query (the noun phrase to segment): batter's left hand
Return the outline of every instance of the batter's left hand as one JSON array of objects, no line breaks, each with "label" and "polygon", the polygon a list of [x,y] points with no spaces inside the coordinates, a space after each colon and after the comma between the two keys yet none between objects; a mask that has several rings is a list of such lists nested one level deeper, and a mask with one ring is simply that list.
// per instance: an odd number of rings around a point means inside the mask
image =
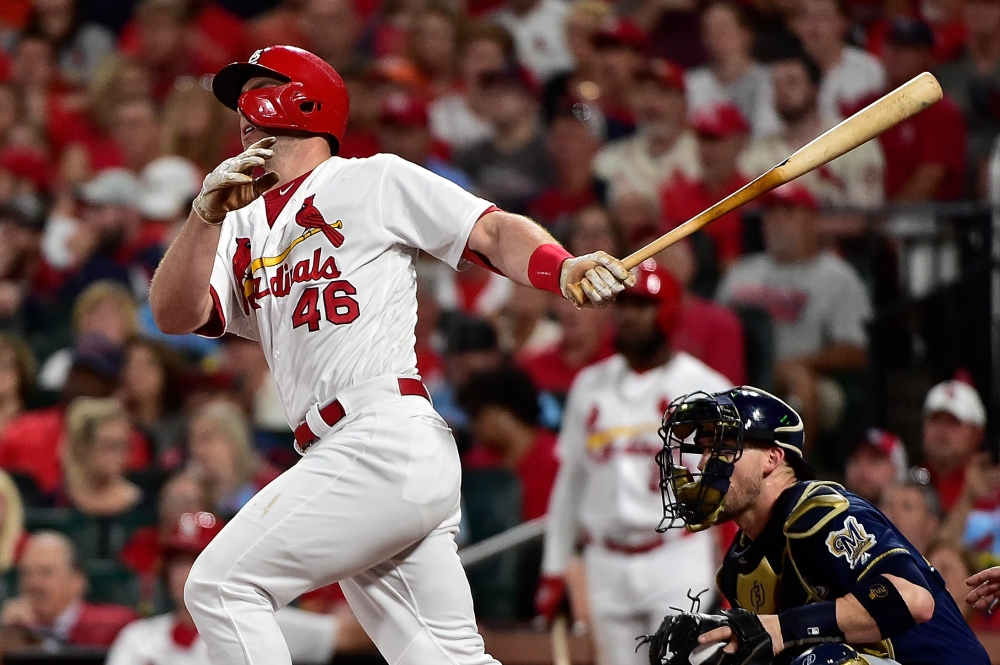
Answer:
[{"label": "batter's left hand", "polygon": [[570,299],[567,289],[570,284],[579,283],[591,304],[600,307],[606,305],[627,286],[632,286],[637,279],[620,261],[604,251],[599,251],[593,253],[568,259],[563,262],[559,281],[560,289],[564,297]]}]

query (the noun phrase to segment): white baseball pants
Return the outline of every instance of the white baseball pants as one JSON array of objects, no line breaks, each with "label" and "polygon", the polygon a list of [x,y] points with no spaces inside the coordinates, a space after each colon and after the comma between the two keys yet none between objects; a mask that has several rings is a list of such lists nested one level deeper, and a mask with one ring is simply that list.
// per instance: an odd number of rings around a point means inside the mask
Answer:
[{"label": "white baseball pants", "polygon": [[312,428],[320,438],[296,465],[259,492],[222,531],[195,562],[185,589],[185,601],[207,646],[214,665],[290,665],[289,653],[273,613],[305,592],[339,580],[358,619],[390,665],[417,664],[480,665],[498,663],[486,654],[475,622],[471,593],[453,541],[460,517],[460,463],[454,440],[443,420],[421,396],[396,396],[393,400],[351,412],[327,432]]},{"label": "white baseball pants", "polygon": [[681,537],[651,551],[639,554],[627,554],[611,551],[596,543],[585,550],[584,557],[598,664],[603,665],[648,665],[648,647],[637,650],[637,637],[653,633],[667,614],[675,614],[674,607],[687,611],[691,605],[687,595],[690,590],[694,595],[706,588],[710,590],[701,596],[703,610],[708,608],[716,594],[714,541],[710,533],[705,532]]}]

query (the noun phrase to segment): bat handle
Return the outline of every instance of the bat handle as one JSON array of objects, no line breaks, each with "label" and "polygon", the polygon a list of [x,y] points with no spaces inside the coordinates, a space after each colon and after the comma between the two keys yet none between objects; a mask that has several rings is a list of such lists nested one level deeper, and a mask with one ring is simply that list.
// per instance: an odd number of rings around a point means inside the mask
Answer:
[{"label": "bat handle", "polygon": [[579,282],[575,283],[567,284],[566,291],[567,297],[576,307],[581,308],[585,306],[589,301]]}]

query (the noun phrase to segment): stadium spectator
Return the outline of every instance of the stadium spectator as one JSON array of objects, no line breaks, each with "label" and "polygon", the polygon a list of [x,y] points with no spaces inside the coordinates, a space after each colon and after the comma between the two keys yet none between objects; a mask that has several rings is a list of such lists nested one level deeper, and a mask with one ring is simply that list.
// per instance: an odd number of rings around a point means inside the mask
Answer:
[{"label": "stadium spectator", "polygon": [[609,211],[621,229],[627,251],[634,251],[644,246],[661,235],[661,215],[658,198],[645,192],[623,187],[612,190],[608,199]]},{"label": "stadium spectator", "polygon": [[65,442],[62,447],[63,485],[57,503],[73,507],[82,514],[92,518],[118,517],[137,507],[144,497],[141,489],[125,477],[130,444],[131,428],[127,411],[115,400],[82,397],[76,400],[69,407],[66,418]]},{"label": "stadium spectator", "polygon": [[458,403],[457,396],[473,375],[502,367],[505,359],[499,347],[496,332],[492,325],[485,320],[460,314],[450,319],[446,329],[447,335],[447,381],[435,396],[435,408],[459,435],[468,428],[468,416]]},{"label": "stadium spectator", "polygon": [[950,511],[962,494],[967,470],[983,443],[986,423],[986,410],[976,389],[962,381],[948,380],[937,384],[928,391],[923,406],[923,447],[924,463],[930,474],[931,481],[940,496],[942,506],[945,511]]},{"label": "stadium spectator", "polygon": [[522,500],[522,520],[526,521],[545,515],[558,468],[555,434],[539,426],[539,407],[537,390],[524,372],[513,368],[503,368],[473,375],[459,393],[459,402],[469,415],[474,446],[464,455],[463,464],[469,468],[508,468],[516,473],[521,482]]},{"label": "stadium spectator", "polygon": [[[697,134],[700,177],[692,178],[678,172],[660,191],[660,205],[663,217],[664,232],[683,223],[750,182],[737,167],[737,159],[746,147],[750,127],[737,106],[727,103],[706,105],[694,112],[691,120],[692,130]],[[701,234],[710,241],[709,260],[701,262],[711,265],[699,265],[699,272],[725,270],[742,254],[743,228],[740,211],[733,211],[714,221]]]},{"label": "stadium spectator", "polygon": [[0,332],[0,433],[16,417],[24,411],[27,399],[33,388],[35,379],[36,362],[30,349],[24,341],[19,337]]},{"label": "stadium spectator", "polygon": [[570,4],[566,22],[567,43],[573,60],[573,69],[557,74],[550,78],[545,85],[543,95],[543,107],[546,118],[550,123],[555,111],[578,102],[593,101],[595,94],[602,92],[597,84],[598,76],[597,55],[592,38],[605,22],[612,18],[613,12],[611,6],[604,0],[573,0]]},{"label": "stadium spectator", "polygon": [[61,79],[72,85],[86,84],[97,67],[114,49],[114,35],[106,27],[82,20],[82,8],[79,0],[35,0],[25,31],[44,35],[56,50]]},{"label": "stadium spectator", "polygon": [[23,194],[0,206],[0,245],[4,250],[0,255],[0,330],[27,332],[29,325],[25,310],[41,268],[41,253],[40,246],[44,222],[42,207],[37,197]]},{"label": "stadium spectator", "polygon": [[[822,72],[822,82],[819,93],[818,105],[821,115],[827,120],[845,117],[844,109],[855,104],[859,100],[875,93],[881,94],[887,83],[886,71],[876,58],[863,50],[845,43],[850,24],[846,4],[841,0],[803,0],[790,20],[790,26],[811,58],[818,64]],[[892,87],[899,85],[889,82]]]},{"label": "stadium spectator", "polygon": [[[898,124],[879,135],[878,139],[885,155],[885,197],[891,201],[948,201],[960,198],[964,192],[967,130],[960,108],[947,95],[942,100],[920,113]],[[933,35],[925,23],[913,19],[899,18],[892,23],[883,54],[889,90],[899,86],[933,66]],[[856,108],[861,108],[888,91],[884,89],[858,101]]]},{"label": "stadium spectator", "polygon": [[583,208],[571,218],[569,226],[566,230],[565,244],[568,250],[575,255],[580,255],[597,251],[605,251],[615,256],[620,256],[625,249],[625,241],[620,224],[610,214],[608,210],[598,204]]},{"label": "stadium spectator", "polygon": [[442,6],[431,6],[418,15],[409,35],[410,42],[409,53],[411,59],[424,77],[431,99],[453,90],[456,80],[456,72],[458,57],[458,43],[462,23],[456,14]]},{"label": "stadium spectator", "polygon": [[0,574],[7,574],[14,569],[22,553],[28,538],[28,534],[25,529],[25,514],[24,505],[18,489],[12,477],[4,471],[0,471]]},{"label": "stadium spectator", "polygon": [[585,207],[597,203],[596,185],[590,165],[602,144],[585,119],[578,117],[583,114],[564,103],[552,112],[548,124],[547,146],[554,173],[552,184],[529,204],[528,211],[532,218],[551,229],[557,229],[566,225],[571,217]]},{"label": "stadium spectator", "polygon": [[710,60],[707,65],[690,70],[686,76],[689,109],[696,112],[707,106],[727,102],[734,104],[748,121],[755,135],[765,135],[776,131],[779,125],[773,102],[772,85],[767,69],[753,59],[754,32],[749,18],[741,7],[726,0],[712,0],[702,14],[701,35]]},{"label": "stadium spectator", "polygon": [[83,600],[88,578],[72,541],[65,534],[49,531],[40,531],[32,535],[27,542],[18,564],[18,585],[19,595],[6,601],[0,609],[0,622],[9,629],[20,633],[21,641],[26,644],[39,644],[49,652],[67,646],[108,647],[123,627],[138,617],[132,608],[108,604],[93,604]]},{"label": "stadium spectator", "polygon": [[482,75],[481,82],[485,111],[494,131],[492,138],[459,152],[454,159],[455,165],[470,175],[475,182],[480,193],[501,208],[514,213],[526,213],[528,205],[551,181],[551,165],[547,156],[543,128],[539,120],[537,97],[538,87],[530,73],[515,64]]},{"label": "stadium spectator", "polygon": [[[796,53],[778,59],[770,65],[774,87],[775,105],[782,122],[781,128],[771,135],[755,138],[740,160],[740,166],[749,177],[756,177],[779,163],[789,155],[834,126],[838,119],[822,113],[820,103],[822,73],[816,62],[805,53]],[[879,207],[884,201],[883,182],[885,159],[878,143],[871,141],[824,165],[802,176],[798,182],[806,186],[821,203],[833,206]],[[820,0],[824,4],[832,4],[831,0]]]},{"label": "stadium spectator", "polygon": [[23,120],[25,124],[42,131],[49,127],[49,114],[51,103],[62,93],[53,47],[42,34],[35,32],[20,35],[11,51],[9,79],[19,89],[22,100]]},{"label": "stadium spectator", "polygon": [[922,554],[927,555],[931,543],[935,538],[942,519],[942,509],[937,493],[931,485],[913,480],[908,480],[902,483],[891,484],[884,488],[878,507],[899,530],[902,535]]},{"label": "stadium spectator", "polygon": [[653,60],[636,75],[630,99],[637,127],[636,134],[609,142],[595,157],[593,165],[595,176],[605,187],[608,200],[612,200],[622,191],[634,191],[656,201],[662,185],[679,170],[692,177],[700,176],[697,165],[697,145],[694,135],[687,129],[684,75],[678,66],[666,61]]},{"label": "stadium spectator", "polygon": [[529,70],[536,79],[543,82],[554,75],[571,69],[573,64],[566,36],[566,24],[569,4],[559,0],[507,0],[505,6],[494,14],[494,20],[507,29],[513,37],[518,61]]},{"label": "stadium spectator", "polygon": [[515,284],[510,297],[497,319],[496,324],[500,348],[507,354],[511,356],[522,353],[529,353],[547,350],[557,344],[561,334],[558,324],[548,316],[555,300],[554,294],[529,287]]},{"label": "stadium spectator", "polygon": [[955,541],[937,539],[928,548],[925,555],[929,563],[941,576],[945,583],[946,588],[967,621],[973,620],[973,607],[965,601],[970,588],[965,584],[966,579],[979,570],[972,559],[968,552]]},{"label": "stadium spectator", "polygon": [[238,144],[238,125],[224,106],[218,103],[213,94],[192,77],[183,77],[176,80],[170,93],[164,103],[162,118],[162,145],[164,154],[182,157],[193,163],[204,173],[211,172],[221,160],[236,153],[235,149]]},{"label": "stadium spectator", "polygon": [[[351,0],[304,0],[299,11],[299,25],[305,39],[302,46],[325,60],[339,71],[361,68],[366,58],[358,47],[363,36],[364,25],[355,5]],[[331,30],[329,26],[336,26],[337,30]]]},{"label": "stadium spectator", "polygon": [[860,370],[866,365],[868,343],[865,323],[871,316],[869,297],[854,268],[834,254],[823,251],[819,241],[818,201],[804,188],[796,183],[789,183],[773,191],[766,200],[763,222],[765,253],[742,257],[729,271],[718,288],[717,300],[732,307],[758,307],[768,312],[774,322],[775,377],[779,390],[802,416],[806,432],[807,452],[814,446],[821,422],[831,429],[839,421],[842,390],[831,376],[835,372]]},{"label": "stadium spectator", "polygon": [[956,543],[961,543],[968,550],[993,556],[1000,556],[1000,510],[995,506],[998,489],[1000,491],[1000,468],[993,464],[988,453],[979,453],[966,466],[961,493],[946,514],[940,533],[941,538]]},{"label": "stadium spectator", "polygon": [[866,499],[876,505],[880,503],[881,496],[885,488],[895,483],[902,483],[906,481],[909,466],[907,452],[902,440],[891,432],[876,428],[869,428],[846,459],[844,485],[848,490]]},{"label": "stadium spectator", "polygon": [[123,156],[123,165],[134,173],[138,173],[151,162],[161,155],[162,140],[161,135],[161,119],[159,108],[151,99],[134,99],[119,103],[112,111],[112,125],[109,133]]},{"label": "stadium spectator", "polygon": [[185,219],[191,202],[200,190],[203,177],[197,166],[188,159],[174,155],[166,155],[150,162],[140,173],[140,188],[139,208],[145,220],[152,223],[145,226],[146,231],[162,245],[167,245],[176,225]]},{"label": "stadium spectator", "polygon": [[238,407],[231,403],[216,400],[205,405],[192,415],[189,428],[188,448],[190,470],[202,475],[207,486],[216,513],[227,519],[236,514],[260,489],[280,475],[280,471],[263,460],[254,448],[251,430],[245,417]]},{"label": "stadium spectator", "polygon": [[645,66],[647,45],[645,33],[634,23],[627,18],[609,17],[602,19],[599,28],[591,35],[591,43],[595,53],[594,86],[585,86],[568,95],[572,101],[585,100],[589,112],[590,100],[595,100],[604,123],[604,136],[609,140],[619,139],[632,133],[636,127],[635,111],[632,98],[632,85],[638,72]]},{"label": "stadium spectator", "polygon": [[677,280],[682,289],[680,313],[676,329],[670,341],[675,351],[682,351],[698,359],[736,385],[742,385],[746,378],[744,339],[743,327],[738,317],[727,308],[692,291],[690,287],[695,277],[695,261],[690,243],[682,241],[659,253],[656,258]]},{"label": "stadium spectator", "polygon": [[464,36],[464,41],[460,48],[459,61],[460,84],[458,89],[442,95],[430,103],[428,111],[431,130],[435,137],[445,142],[456,152],[489,139],[493,130],[488,118],[488,111],[481,86],[482,74],[500,69],[513,57],[514,45],[510,34],[502,27],[489,23],[470,25]]},{"label": "stadium spectator", "polygon": [[234,335],[227,335],[222,338],[220,369],[232,378],[236,397],[244,412],[250,414],[252,428],[274,432],[288,432],[288,426],[283,406],[264,354],[257,342]]},{"label": "stadium spectator", "polygon": [[447,179],[465,189],[471,191],[474,185],[469,176],[432,152],[432,139],[428,126],[428,117],[426,104],[414,96],[395,92],[384,101],[380,117],[379,143],[381,152],[392,153]]},{"label": "stadium spectator", "polygon": [[[73,304],[72,315],[72,326],[73,336],[77,343],[86,338],[99,338],[95,345],[120,353],[126,342],[136,333],[136,304],[130,293],[121,285],[111,281],[102,280],[93,283],[83,291]],[[44,390],[57,392],[63,387],[74,359],[74,348],[67,347],[54,352],[43,364],[38,375],[38,386]]]},{"label": "stadium spectator", "polygon": [[172,468],[178,465],[181,459],[185,430],[185,420],[179,412],[181,405],[180,375],[183,368],[183,359],[165,345],[142,338],[133,338],[125,345],[118,397],[129,413],[131,420],[151,444],[153,457],[163,468]]},{"label": "stadium spectator", "polygon": [[969,0],[964,3],[965,25],[968,32],[966,47],[957,60],[939,66],[934,72],[947,95],[961,108],[968,127],[968,161],[981,173],[994,141],[1000,131],[1000,112],[995,101],[1000,93],[1000,5],[990,0]]}]

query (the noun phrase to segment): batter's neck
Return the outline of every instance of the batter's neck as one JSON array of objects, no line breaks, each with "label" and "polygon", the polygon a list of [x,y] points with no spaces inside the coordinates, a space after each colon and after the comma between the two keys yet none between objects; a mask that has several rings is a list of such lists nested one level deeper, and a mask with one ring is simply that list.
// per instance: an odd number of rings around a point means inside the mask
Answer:
[{"label": "batter's neck", "polygon": [[292,140],[279,140],[274,149],[274,155],[267,165],[268,171],[276,171],[279,175],[279,180],[275,187],[279,188],[302,175],[311,171],[331,157],[330,148],[325,138],[320,136],[312,136],[304,139],[297,138]]}]

